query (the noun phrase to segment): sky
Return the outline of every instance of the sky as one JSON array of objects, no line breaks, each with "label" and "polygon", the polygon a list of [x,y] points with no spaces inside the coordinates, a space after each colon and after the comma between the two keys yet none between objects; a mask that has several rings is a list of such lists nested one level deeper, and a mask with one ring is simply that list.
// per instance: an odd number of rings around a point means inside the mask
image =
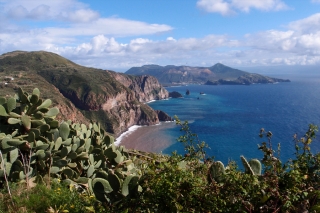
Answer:
[{"label": "sky", "polygon": [[42,50],[56,53],[77,63],[86,66],[123,72],[134,66],[140,66],[148,64],[169,65],[179,65],[210,67],[217,63],[222,63],[228,66],[239,68],[246,67],[263,67],[284,66],[291,67],[313,65],[320,66],[320,0],[0,0],[0,54],[18,50],[29,51],[35,51]]}]

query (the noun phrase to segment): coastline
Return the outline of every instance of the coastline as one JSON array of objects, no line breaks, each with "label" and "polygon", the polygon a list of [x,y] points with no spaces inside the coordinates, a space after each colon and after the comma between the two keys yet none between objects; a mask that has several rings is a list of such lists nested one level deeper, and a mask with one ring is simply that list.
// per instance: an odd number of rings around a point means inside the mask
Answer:
[{"label": "coastline", "polygon": [[170,98],[169,96],[168,98],[160,99],[161,100],[156,100],[156,99],[145,102],[145,104],[146,104],[158,101],[169,100]]},{"label": "coastline", "polygon": [[152,152],[159,153],[168,147],[175,143],[175,138],[164,133],[165,129],[176,127],[175,122],[160,122],[159,124],[148,126],[141,126],[135,125],[131,127],[125,132],[120,135],[116,140],[115,145],[122,145],[129,149],[134,149],[148,152]]}]

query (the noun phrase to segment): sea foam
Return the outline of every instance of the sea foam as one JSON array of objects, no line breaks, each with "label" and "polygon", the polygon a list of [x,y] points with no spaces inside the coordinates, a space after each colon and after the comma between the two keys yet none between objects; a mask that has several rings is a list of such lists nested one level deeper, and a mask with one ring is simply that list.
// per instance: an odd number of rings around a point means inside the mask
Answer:
[{"label": "sea foam", "polygon": [[121,140],[125,137],[129,136],[131,134],[136,130],[141,127],[143,127],[138,125],[134,125],[132,126],[126,131],[119,136],[116,140],[114,144],[118,146],[121,144]]}]

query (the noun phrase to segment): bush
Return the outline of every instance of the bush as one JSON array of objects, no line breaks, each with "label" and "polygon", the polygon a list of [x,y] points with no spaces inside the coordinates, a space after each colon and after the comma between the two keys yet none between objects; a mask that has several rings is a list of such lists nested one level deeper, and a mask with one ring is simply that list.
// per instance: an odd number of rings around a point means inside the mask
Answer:
[{"label": "bush", "polygon": [[280,145],[276,151],[271,146],[272,133],[262,130],[259,136],[267,138],[267,142],[263,142],[259,148],[263,154],[262,163],[263,169],[262,173],[253,168],[259,161],[255,159],[248,161],[242,156],[245,172],[240,171],[235,162],[229,162],[227,166],[216,172],[222,172],[218,175],[210,171],[215,163],[221,164],[211,158],[200,161],[205,155],[205,149],[206,145],[198,140],[196,134],[192,133],[186,124],[176,120],[186,134],[179,138],[186,146],[187,155],[183,156],[174,153],[161,163],[148,163],[143,172],[140,184],[144,190],[138,199],[125,202],[121,208],[136,212],[319,212],[320,208],[319,172],[320,154],[313,154],[310,149],[310,145],[318,128],[311,124],[304,137],[296,141],[296,158],[285,163],[281,163],[274,153],[280,152]]},{"label": "bush", "polygon": [[[87,194],[86,193],[80,194],[76,191],[58,183],[51,185],[51,188],[45,185],[41,184],[37,184],[34,188],[30,189],[26,189],[25,185],[17,184],[10,184],[10,187],[12,195],[12,200],[9,195],[7,190],[1,190],[2,199],[3,198],[0,204],[0,212],[6,212],[10,213],[21,212],[50,212],[54,213],[58,212],[81,213],[104,212],[104,209],[94,197]],[[14,204],[13,206],[12,201]]]}]

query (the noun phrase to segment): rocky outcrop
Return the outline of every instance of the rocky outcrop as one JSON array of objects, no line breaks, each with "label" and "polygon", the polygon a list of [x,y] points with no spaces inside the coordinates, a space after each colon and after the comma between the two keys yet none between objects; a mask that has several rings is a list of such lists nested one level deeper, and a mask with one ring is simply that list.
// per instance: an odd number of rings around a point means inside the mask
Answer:
[{"label": "rocky outcrop", "polygon": [[93,120],[100,120],[100,123],[103,123],[105,128],[109,132],[114,134],[117,136],[128,129],[130,126],[137,125],[153,125],[159,123],[159,120],[156,112],[150,107],[144,103],[140,103],[136,101],[125,101],[120,104],[115,105],[106,111],[102,109],[95,111],[85,111],[83,112],[85,115]]},{"label": "rocky outcrop", "polygon": [[[0,56],[0,66],[1,68],[0,77],[13,75],[16,79],[12,83],[23,88],[26,91],[32,91],[36,86],[40,89],[42,97],[52,99],[53,105],[58,107],[61,113],[58,118],[61,120],[71,120],[76,122],[85,123],[92,121],[99,122],[106,131],[112,133],[117,136],[128,129],[131,125],[153,125],[159,122],[158,114],[150,107],[146,104],[142,103],[147,101],[168,98],[168,93],[159,83],[156,78],[148,76],[142,76],[136,77],[104,70],[85,67],[76,64],[56,54],[42,51],[32,52],[25,52],[21,51],[7,54]],[[13,95],[15,86],[11,88],[7,87],[1,89],[2,94],[9,94]]]},{"label": "rocky outcrop", "polygon": [[159,121],[173,121],[173,119],[166,113],[160,110],[155,110],[158,116]]},{"label": "rocky outcrop", "polygon": [[174,98],[179,98],[183,97],[182,94],[178,93],[180,92],[174,91],[173,92],[169,92],[169,97]]},{"label": "rocky outcrop", "polygon": [[165,99],[169,97],[169,93],[168,92],[158,81],[155,77],[147,75],[135,76],[127,75],[122,73],[118,73],[111,71],[106,71],[111,75],[115,78],[115,79],[134,92],[136,98],[141,102],[146,102],[154,100],[158,100]]},{"label": "rocky outcrop", "polygon": [[[131,79],[130,77],[110,71],[96,71],[94,77],[84,76],[78,74],[66,75],[62,73],[58,73],[41,71],[40,74],[59,89],[62,94],[70,100],[75,106],[81,110],[85,117],[91,120],[97,121],[102,124],[107,131],[116,135],[116,137],[133,125],[153,125],[158,123],[159,121],[157,114],[152,108],[145,104],[140,102],[139,100],[147,101],[157,99],[166,98],[168,93],[156,80],[154,77],[144,76],[144,78],[135,78]],[[89,78],[95,78],[104,79],[103,83],[91,86],[90,82],[95,80]],[[82,82],[88,82],[82,87],[75,87],[74,84],[78,84],[77,82],[73,82],[74,77]]]}]

